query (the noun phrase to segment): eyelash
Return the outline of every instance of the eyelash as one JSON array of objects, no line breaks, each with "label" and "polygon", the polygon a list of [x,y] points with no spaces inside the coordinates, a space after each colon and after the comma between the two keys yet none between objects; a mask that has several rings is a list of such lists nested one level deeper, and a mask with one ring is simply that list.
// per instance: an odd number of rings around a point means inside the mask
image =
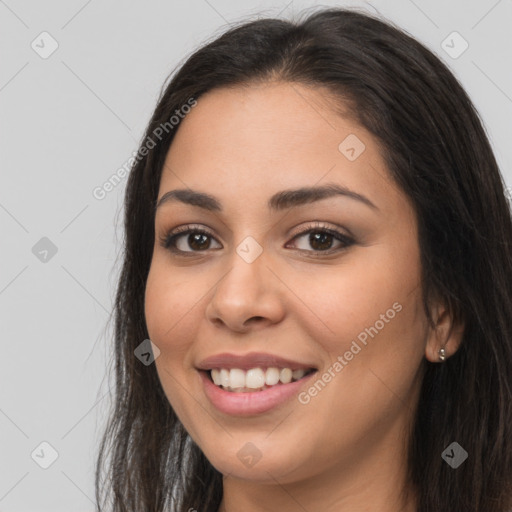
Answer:
[{"label": "eyelash", "polygon": [[[321,257],[325,255],[329,255],[343,251],[355,243],[354,239],[337,230],[329,228],[319,223],[307,225],[306,229],[294,235],[291,240],[294,240],[310,233],[319,233],[331,235],[344,245],[335,249],[317,250],[296,249],[303,253],[314,253],[309,256],[317,257]],[[179,237],[193,233],[196,234],[202,234],[208,237],[215,238],[210,232],[202,228],[189,225],[185,225],[170,231],[159,239],[161,246],[168,250],[174,254],[185,257],[193,256],[197,253],[209,251],[208,250],[200,251],[182,251],[176,248],[176,241]]]}]

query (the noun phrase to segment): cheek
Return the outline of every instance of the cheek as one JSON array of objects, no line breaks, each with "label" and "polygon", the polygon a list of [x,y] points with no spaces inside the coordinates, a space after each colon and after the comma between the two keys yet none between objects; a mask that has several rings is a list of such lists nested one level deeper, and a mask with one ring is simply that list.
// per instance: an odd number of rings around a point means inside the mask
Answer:
[{"label": "cheek", "polygon": [[[331,391],[323,394],[325,405],[341,403],[355,411],[359,410],[361,404],[372,403],[374,412],[381,410],[377,404],[395,400],[390,388],[401,396],[407,393],[415,378],[423,356],[427,330],[421,295],[419,256],[416,247],[405,248],[403,252],[393,251],[383,245],[368,249],[364,256],[349,260],[338,272],[331,272],[323,278],[318,274],[314,280],[310,280],[294,290],[315,314],[299,315],[297,320],[323,350],[329,361],[325,378],[320,377]],[[320,383],[304,400],[314,396],[324,385]],[[365,405],[360,414],[369,414]]]},{"label": "cheek", "polygon": [[152,264],[148,277],[145,294],[145,314],[148,333],[151,340],[160,350],[160,354],[155,361],[156,368],[160,382],[169,402],[184,424],[189,431],[195,432],[193,422],[190,418],[189,403],[191,390],[184,391],[184,384],[189,382],[190,374],[194,374],[195,370],[190,367],[189,354],[194,341],[198,325],[197,314],[200,305],[198,302],[205,293],[190,285],[192,281],[179,279],[156,259]]},{"label": "cheek", "polygon": [[358,339],[363,343],[374,336],[393,331],[393,338],[398,344],[406,333],[412,334],[419,326],[423,329],[420,289],[420,268],[414,252],[408,253],[408,257],[400,261],[400,256],[382,247],[375,247],[348,260],[335,271],[329,269],[323,275],[318,271],[314,279],[297,279],[293,290],[302,300],[310,312],[297,320],[312,333],[317,332],[316,339],[323,338],[322,344],[327,351],[332,354],[349,350],[350,341]]},{"label": "cheek", "polygon": [[[190,281],[180,280],[167,271],[160,263],[156,262],[151,267],[148,277],[145,293],[145,316],[149,337],[159,348],[164,359],[168,356],[175,356],[185,351],[192,341],[197,323],[196,319],[198,303],[202,295],[199,291],[195,290]],[[171,361],[175,358],[171,357]]]}]

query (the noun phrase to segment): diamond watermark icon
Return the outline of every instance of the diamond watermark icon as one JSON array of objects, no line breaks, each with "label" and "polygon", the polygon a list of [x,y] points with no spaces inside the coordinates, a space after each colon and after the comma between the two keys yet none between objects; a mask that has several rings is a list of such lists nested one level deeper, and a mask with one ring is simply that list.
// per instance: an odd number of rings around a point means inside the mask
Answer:
[{"label": "diamond watermark icon", "polygon": [[48,469],[57,459],[59,455],[57,451],[49,442],[43,441],[33,450],[31,454],[31,458],[43,469]]},{"label": "diamond watermark icon", "polygon": [[262,457],[262,453],[253,443],[248,442],[237,452],[237,456],[244,465],[249,468],[253,467]]},{"label": "diamond watermark icon", "polygon": [[366,147],[364,143],[354,134],[350,134],[339,144],[338,149],[349,161],[355,161],[364,151]]},{"label": "diamond watermark icon", "polygon": [[442,457],[451,467],[455,469],[459,467],[468,457],[468,453],[456,442],[452,442],[442,453]]},{"label": "diamond watermark icon", "polygon": [[57,246],[47,237],[42,237],[32,248],[32,252],[42,263],[46,263],[51,260],[58,250]]},{"label": "diamond watermark icon", "polygon": [[43,59],[47,59],[58,49],[59,45],[58,43],[52,35],[45,31],[43,31],[32,41],[31,46],[34,51]]},{"label": "diamond watermark icon", "polygon": [[458,31],[453,31],[443,40],[441,44],[441,48],[453,59],[457,59],[466,51],[469,46],[469,44]]},{"label": "diamond watermark icon", "polygon": [[260,256],[263,251],[263,249],[259,243],[252,237],[248,236],[238,245],[236,251],[242,259],[248,263],[252,263],[254,261]]},{"label": "diamond watermark icon", "polygon": [[148,366],[154,362],[157,357],[161,354],[159,349],[151,340],[147,339],[140,343],[134,351],[135,356],[145,365]]}]

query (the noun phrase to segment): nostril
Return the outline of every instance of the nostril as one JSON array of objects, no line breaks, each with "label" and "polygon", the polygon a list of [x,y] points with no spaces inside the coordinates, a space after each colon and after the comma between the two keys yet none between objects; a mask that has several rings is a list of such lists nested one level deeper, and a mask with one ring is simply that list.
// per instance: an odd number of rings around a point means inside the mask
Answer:
[{"label": "nostril", "polygon": [[258,316],[253,316],[244,322],[243,325],[245,327],[252,324],[253,323],[261,323],[264,319],[264,317]]}]

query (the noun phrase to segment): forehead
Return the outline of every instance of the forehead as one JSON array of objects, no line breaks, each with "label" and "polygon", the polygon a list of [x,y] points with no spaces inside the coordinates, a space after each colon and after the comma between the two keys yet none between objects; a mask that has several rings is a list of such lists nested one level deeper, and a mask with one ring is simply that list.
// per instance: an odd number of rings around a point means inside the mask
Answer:
[{"label": "forehead", "polygon": [[229,88],[216,89],[200,97],[197,104],[180,124],[171,148],[175,152],[173,146],[179,146],[177,150],[200,146],[203,154],[208,153],[235,155],[239,158],[246,155],[259,160],[280,158],[290,160],[303,151],[323,151],[329,149],[337,156],[339,143],[351,133],[370,143],[370,134],[361,126],[346,116],[342,117],[335,112],[334,98],[323,88],[307,87],[301,84],[282,82],[274,82]]},{"label": "forehead", "polygon": [[266,198],[276,191],[333,182],[371,196],[387,195],[389,200],[399,192],[391,181],[380,153],[378,142],[366,129],[350,118],[339,114],[332,95],[324,88],[284,82],[275,82],[241,87],[216,89],[200,97],[197,104],[181,122],[167,156],[161,179],[160,196],[170,189],[187,187],[207,191],[228,201],[237,197]]}]

